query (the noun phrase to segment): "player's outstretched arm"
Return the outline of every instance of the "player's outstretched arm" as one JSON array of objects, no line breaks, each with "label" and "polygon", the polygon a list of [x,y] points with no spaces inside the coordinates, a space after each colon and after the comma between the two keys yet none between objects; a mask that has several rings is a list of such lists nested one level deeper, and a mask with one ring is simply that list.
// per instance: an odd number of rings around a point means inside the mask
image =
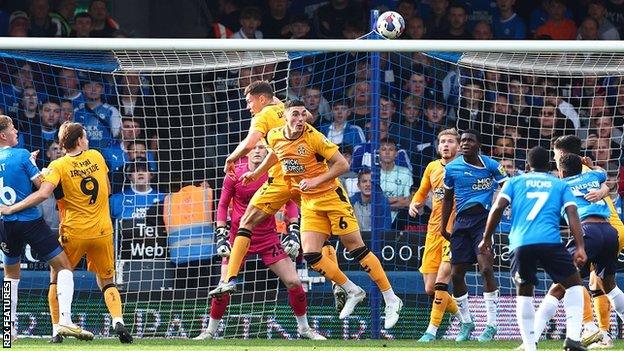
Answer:
[{"label": "player's outstretched arm", "polygon": [[445,187],[444,191],[444,195],[442,203],[441,226],[441,234],[445,239],[450,240],[450,234],[446,230],[453,206],[454,193],[454,189],[450,189]]},{"label": "player's outstretched arm", "polygon": [[575,263],[579,268],[583,266],[587,260],[587,257],[584,248],[584,244],[583,233],[581,223],[578,214],[576,205],[568,205],[565,209],[566,213],[568,217],[568,222],[571,234],[573,235],[575,241],[576,249],[573,258]]},{"label": "player's outstretched arm", "polygon": [[252,172],[247,172],[242,175],[240,179],[243,184],[246,185],[251,182],[256,180],[263,174],[267,172],[273,166],[278,162],[278,158],[273,151],[269,149],[269,151],[267,155],[260,165]]},{"label": "player's outstretched arm", "polygon": [[325,182],[336,178],[345,173],[349,171],[349,164],[339,151],[336,151],[332,157],[327,161],[329,167],[328,171],[314,178],[306,179],[301,180],[299,185],[301,190],[304,191],[312,189]]},{"label": "player's outstretched arm", "polygon": [[610,194],[610,189],[606,183],[602,183],[600,189],[592,190],[588,191],[588,192],[584,197],[587,201],[592,202],[592,203],[600,201]]},{"label": "player's outstretched arm", "polygon": [[19,212],[25,209],[36,206],[51,196],[55,187],[52,183],[46,182],[42,182],[42,183],[38,190],[32,193],[27,197],[21,201],[11,206],[0,205],[0,214],[7,214],[7,215]]},{"label": "player's outstretched arm", "polygon": [[245,138],[227,158],[225,164],[224,169],[224,173],[225,173],[232,177],[234,176],[235,168],[235,162],[241,158],[246,155],[254,148],[257,143],[263,136],[261,132],[253,130],[250,130],[248,134]]},{"label": "player's outstretched arm", "polygon": [[491,252],[492,242],[492,236],[496,227],[500,222],[503,213],[505,209],[509,204],[508,199],[503,196],[498,196],[493,206],[488,215],[485,230],[482,241],[479,245],[479,250],[481,254],[487,254]]}]

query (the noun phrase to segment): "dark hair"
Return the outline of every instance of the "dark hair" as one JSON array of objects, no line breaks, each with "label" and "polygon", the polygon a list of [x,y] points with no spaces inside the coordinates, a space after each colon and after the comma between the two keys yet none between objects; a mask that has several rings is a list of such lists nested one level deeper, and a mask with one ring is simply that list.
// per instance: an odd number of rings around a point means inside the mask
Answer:
[{"label": "dark hair", "polygon": [[550,158],[549,160],[550,155],[549,151],[544,148],[540,146],[535,146],[528,151],[527,157],[527,161],[530,167],[537,170],[546,171],[550,170]]},{"label": "dark hair", "polygon": [[149,171],[148,161],[147,159],[142,157],[138,157],[133,161],[126,163],[125,168],[125,170],[124,170],[127,174],[135,172],[139,170]]},{"label": "dark hair", "polygon": [[371,169],[367,167],[363,167],[358,173],[357,177],[358,181],[358,185],[360,182],[361,178],[363,175],[372,174],[372,173]]},{"label": "dark hair", "polygon": [[284,104],[284,108],[287,109],[295,107],[301,107],[301,106],[305,107],[305,103],[303,101],[296,99],[291,99],[293,100],[289,100]]},{"label": "dark hair", "polygon": [[567,153],[560,158],[558,164],[559,169],[563,172],[565,177],[568,177],[580,174],[582,171],[583,164],[580,156],[572,153]]},{"label": "dark hair", "polygon": [[339,146],[339,150],[343,155],[346,154],[352,155],[354,150],[353,151],[353,146],[348,144],[344,144]]},{"label": "dark hair", "polygon": [[[477,142],[481,143],[481,136],[480,132],[475,129],[467,129],[462,132],[462,134],[472,134],[476,137],[477,141]],[[461,139],[461,136],[460,137]]]},{"label": "dark hair", "polygon": [[380,146],[382,144],[390,144],[394,146],[398,149],[397,143],[393,138],[389,137],[384,137],[386,138],[382,138],[379,142]]},{"label": "dark hair", "polygon": [[271,85],[268,81],[254,81],[249,84],[245,89],[244,93],[252,95],[264,95],[269,98],[273,98],[274,94],[273,89]]},{"label": "dark hair", "polygon": [[74,16],[74,21],[75,21],[80,18],[87,18],[91,20],[93,20],[92,16],[87,12],[80,12]]},{"label": "dark hair", "polygon": [[78,139],[82,137],[86,133],[84,127],[79,123],[72,122],[66,121],[60,126],[58,135],[60,142],[61,147],[68,151],[76,148]]},{"label": "dark hair", "polygon": [[11,117],[4,115],[0,115],[0,132],[2,132],[10,126],[8,125],[12,125],[13,123]]},{"label": "dark hair", "polygon": [[256,7],[246,7],[241,10],[239,19],[249,19],[249,18],[253,19],[262,20],[262,12]]},{"label": "dark hair", "polygon": [[342,98],[338,98],[340,99],[333,100],[330,104],[331,107],[338,106],[346,106],[350,108],[351,107],[351,103],[350,100]]},{"label": "dark hair", "polygon": [[571,153],[577,155],[581,155],[581,150],[582,142],[580,138],[575,135],[564,135],[557,138],[554,143],[554,148],[562,151],[566,153]]}]

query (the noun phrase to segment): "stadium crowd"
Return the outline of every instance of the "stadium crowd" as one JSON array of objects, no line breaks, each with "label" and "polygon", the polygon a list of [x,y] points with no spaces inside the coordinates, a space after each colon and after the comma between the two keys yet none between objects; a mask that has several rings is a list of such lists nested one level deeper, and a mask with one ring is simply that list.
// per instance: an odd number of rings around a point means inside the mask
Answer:
[{"label": "stadium crowd", "polygon": [[[370,212],[366,175],[375,152],[379,151],[382,189],[390,206],[392,222],[383,224],[388,228],[406,229],[412,221],[407,213],[411,196],[428,162],[436,158],[436,134],[448,126],[477,129],[484,137],[482,151],[502,163],[512,176],[524,170],[525,151],[538,144],[549,149],[554,138],[573,132],[584,140],[584,153],[609,172],[611,184],[616,184],[623,132],[624,89],[619,77],[552,78],[543,76],[509,75],[488,71],[464,70],[422,54],[382,54],[382,88],[380,106],[380,150],[372,150],[371,129],[370,63],[366,55],[337,53],[303,57],[292,62],[289,68],[280,63],[216,72],[190,88],[189,94],[204,93],[207,117],[198,122],[208,126],[206,145],[217,145],[216,156],[204,166],[214,171],[203,178],[217,178],[219,165],[244,135],[250,115],[246,108],[242,91],[253,79],[271,80],[280,99],[302,99],[311,113],[309,122],[340,147],[351,163],[351,172],[342,178],[363,223]],[[256,7],[257,1],[219,1],[212,10],[214,37],[255,38],[357,38],[366,34],[367,10],[373,7],[397,10],[406,20],[406,30],[401,39],[618,39],[624,23],[624,4],[617,0],[566,1],[547,0],[536,3],[509,0],[489,1],[303,1],[269,0]],[[67,119],[85,123],[92,146],[103,151],[111,173],[114,193],[122,193],[142,181],[158,185],[171,181],[157,169],[175,159],[171,142],[174,109],[165,87],[153,77],[130,74],[110,76],[89,74],[68,68],[56,69],[44,65],[7,60],[2,63],[1,110],[16,119],[22,147],[42,150],[38,158],[42,167],[61,155],[56,137],[58,126]],[[0,34],[12,36],[74,36],[115,37],[128,36],[108,12],[106,0],[89,1],[85,12],[78,12],[77,1],[35,0],[0,13]],[[156,199],[173,189],[149,187],[141,191],[153,192]],[[130,213],[117,207],[113,214]],[[176,113],[198,115],[195,110]],[[138,159],[142,166],[127,164]]]}]

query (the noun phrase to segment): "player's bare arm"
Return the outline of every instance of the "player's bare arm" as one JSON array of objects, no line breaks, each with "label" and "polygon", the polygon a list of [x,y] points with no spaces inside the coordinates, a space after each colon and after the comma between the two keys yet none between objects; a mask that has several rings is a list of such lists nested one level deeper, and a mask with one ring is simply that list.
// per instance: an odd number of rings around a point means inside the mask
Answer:
[{"label": "player's bare arm", "polygon": [[246,137],[226,159],[224,168],[224,172],[230,176],[234,177],[235,167],[235,162],[241,158],[246,155],[254,148],[258,141],[262,139],[263,135],[260,131],[254,131],[250,130]]},{"label": "player's bare arm", "polygon": [[343,157],[341,153],[337,151],[331,158],[327,161],[329,169],[328,171],[318,176],[313,178],[305,179],[301,180],[299,186],[302,191],[310,190],[316,188],[318,185],[330,180],[334,179],[345,173],[349,171],[349,165],[345,158]]},{"label": "player's bare arm", "polygon": [[0,205],[0,213],[8,215],[19,212],[25,209],[36,206],[51,196],[54,190],[55,186],[48,182],[43,182],[37,191],[31,194],[23,200],[15,204],[10,206]]},{"label": "player's bare arm", "polygon": [[490,254],[492,246],[492,237],[496,227],[500,222],[504,211],[509,204],[509,200],[501,196],[498,196],[492,208],[489,213],[486,224],[485,231],[483,235],[483,238],[479,245],[479,250],[481,254]]},{"label": "player's bare arm", "polygon": [[249,171],[243,174],[240,178],[243,184],[246,185],[254,181],[259,178],[262,174],[266,173],[271,167],[278,163],[279,160],[273,151],[269,149],[269,152],[265,158],[262,162],[253,172]]},{"label": "player's bare arm", "polygon": [[568,217],[569,227],[570,231],[574,238],[576,246],[576,251],[573,256],[574,263],[579,267],[583,266],[587,260],[587,256],[585,252],[584,245],[583,233],[580,219],[579,218],[576,206],[569,205],[565,209]]},{"label": "player's bare arm", "polygon": [[444,195],[442,203],[441,229],[440,233],[445,239],[450,240],[450,235],[446,230],[453,206],[454,190],[446,188],[444,190]]}]

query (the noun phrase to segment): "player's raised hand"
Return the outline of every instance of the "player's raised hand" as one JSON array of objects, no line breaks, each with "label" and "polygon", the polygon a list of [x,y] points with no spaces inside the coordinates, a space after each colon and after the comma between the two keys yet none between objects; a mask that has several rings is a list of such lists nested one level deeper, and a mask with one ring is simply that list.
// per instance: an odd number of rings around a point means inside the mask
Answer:
[{"label": "player's raised hand", "polygon": [[580,159],[582,159],[583,166],[584,165],[588,167],[593,169],[594,165],[594,164],[593,160],[589,157],[588,156],[584,156]]},{"label": "player's raised hand", "polygon": [[252,182],[256,180],[256,178],[254,174],[254,172],[249,171],[245,173],[240,177],[240,181],[241,181],[243,185],[247,185]]},{"label": "player's raised hand", "polygon": [[224,169],[224,173],[230,177],[233,178],[235,178],[235,161],[231,159],[228,157],[225,162]]},{"label": "player's raised hand", "polygon": [[35,150],[30,153],[30,159],[32,160],[36,160],[40,151],[41,150]]},{"label": "player's raised hand", "polygon": [[303,191],[313,190],[315,188],[320,184],[320,182],[317,177],[314,178],[304,179],[300,181],[299,186],[299,188]]},{"label": "player's raised hand", "polygon": [[412,217],[416,217],[417,215],[421,215],[423,214],[423,210],[424,204],[419,203],[419,202],[414,201],[410,203],[409,210],[409,215]]},{"label": "player's raised hand", "polygon": [[573,256],[573,260],[575,264],[579,269],[584,266],[587,261],[587,256],[585,252],[584,248],[577,248]]}]

